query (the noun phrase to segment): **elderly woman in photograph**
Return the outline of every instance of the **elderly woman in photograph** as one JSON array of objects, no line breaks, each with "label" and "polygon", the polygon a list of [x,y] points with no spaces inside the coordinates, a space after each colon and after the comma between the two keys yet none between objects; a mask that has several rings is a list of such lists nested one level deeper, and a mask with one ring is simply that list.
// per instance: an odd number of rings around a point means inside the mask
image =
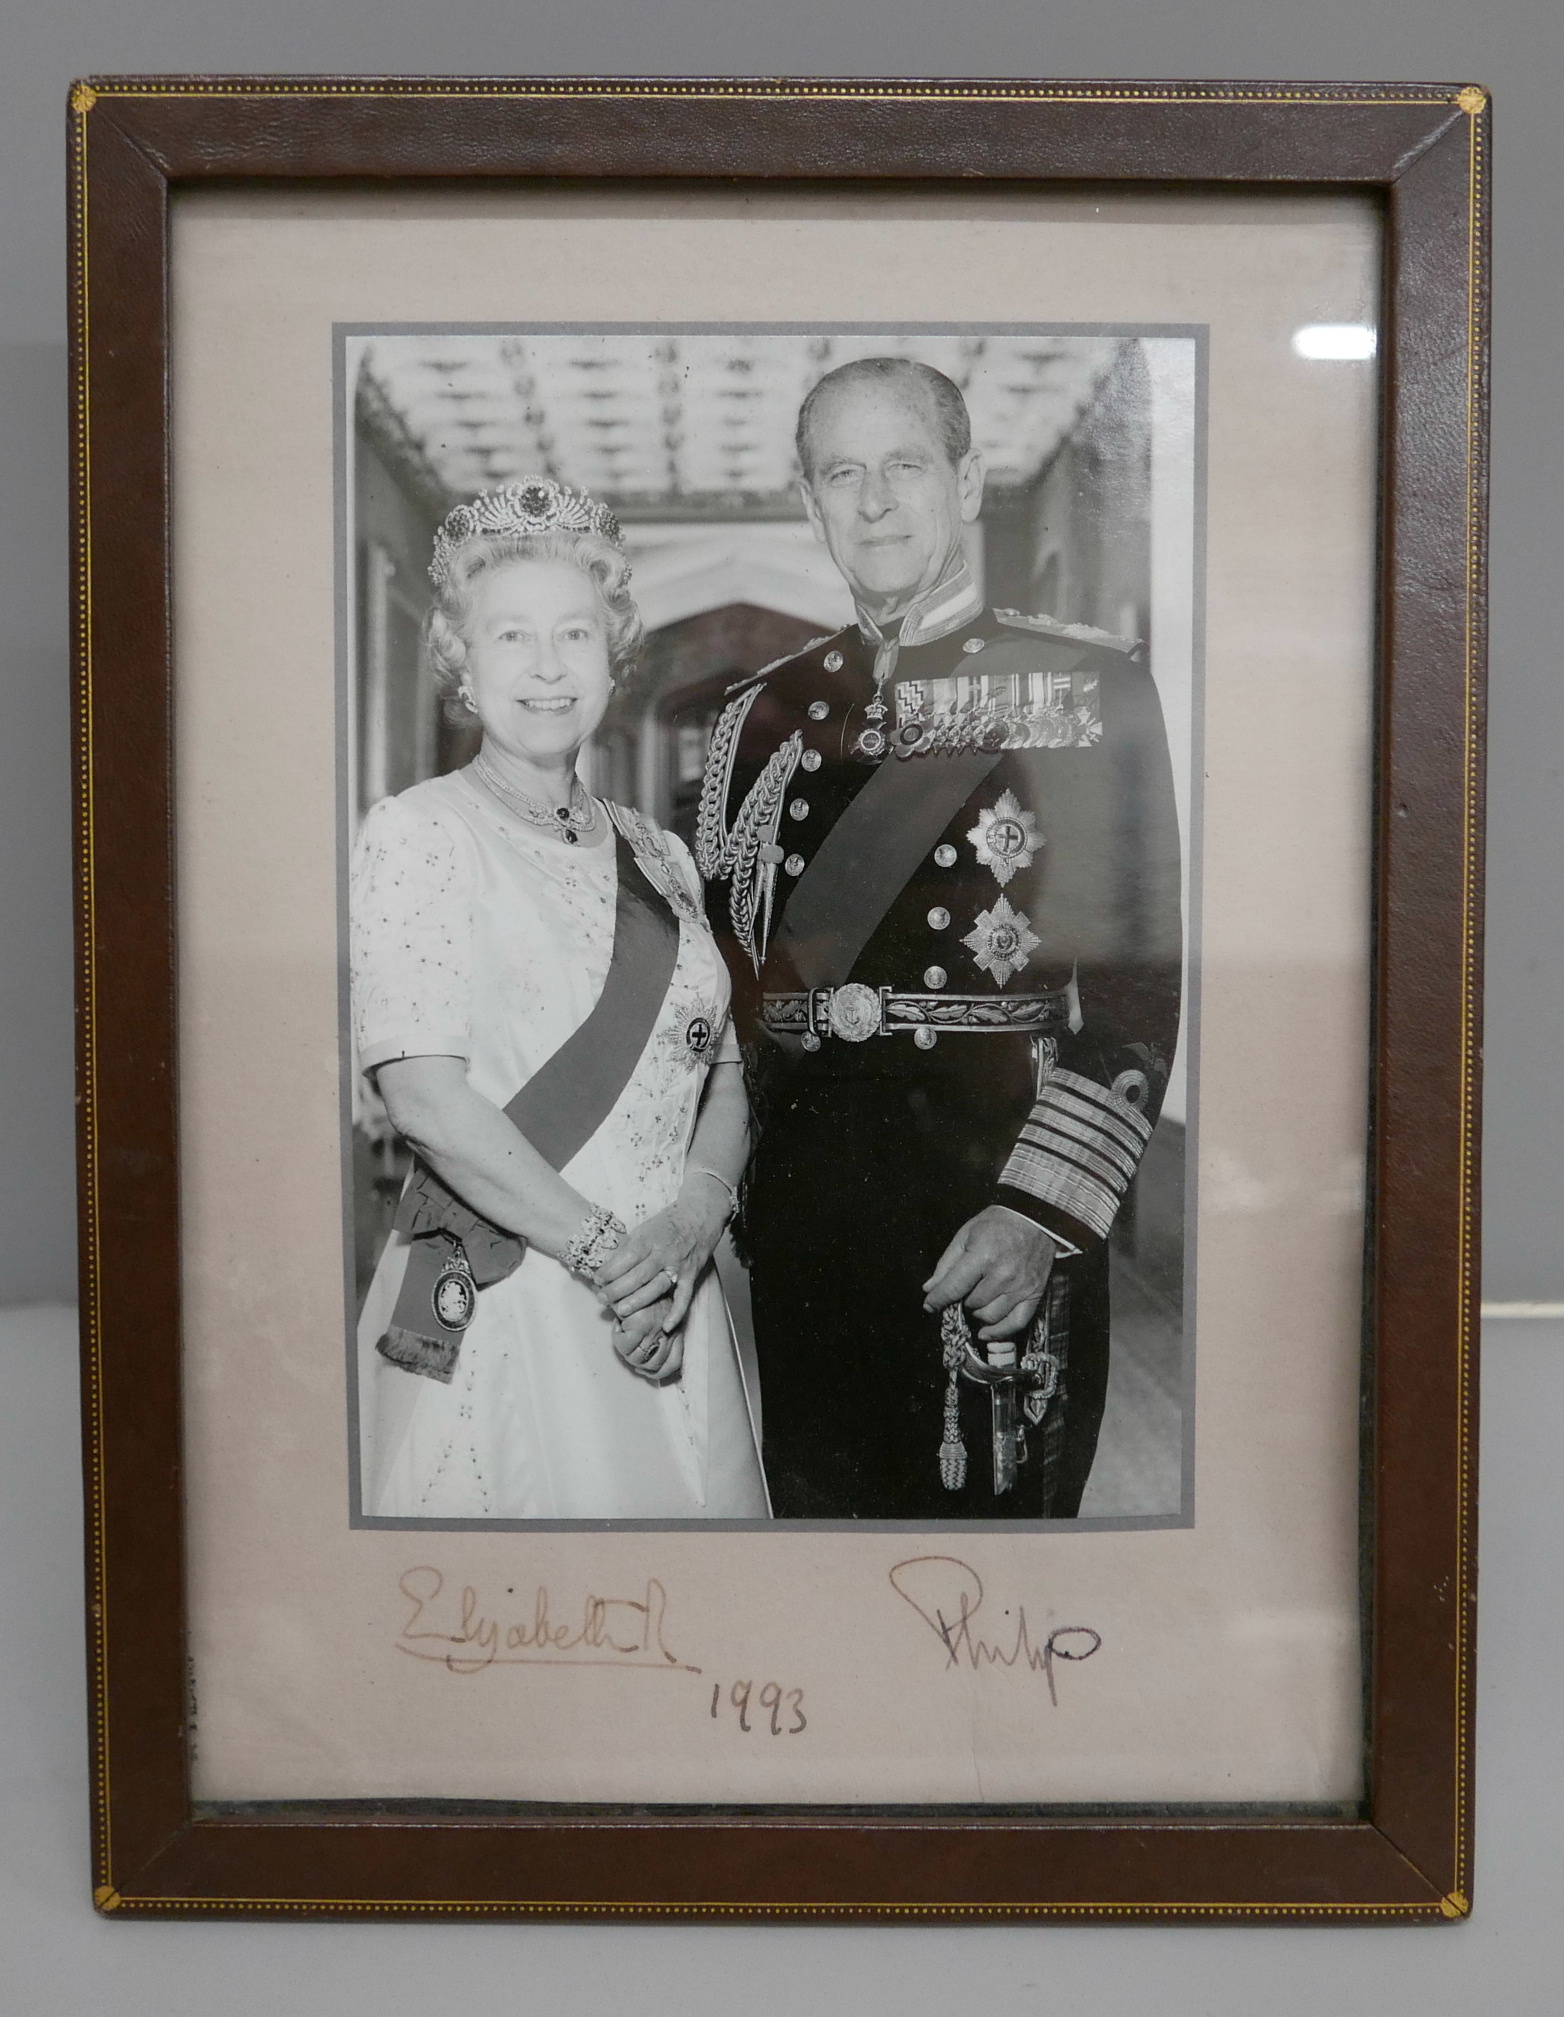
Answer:
[{"label": "elderly woman in photograph", "polygon": [[483,745],[466,769],[422,782],[369,810],[354,855],[350,893],[354,1029],[359,1058],[415,1160],[360,1323],[360,1455],[364,1512],[372,1516],[447,1519],[764,1517],[768,1509],[731,1329],[711,1258],[733,1204],[747,1140],[747,1110],[728,1016],[729,980],[703,917],[700,880],[682,843],[637,813],[589,797],[575,766],[641,640],[618,524],[602,505],[553,481],[535,480],[457,506],[437,534],[425,646],[449,703],[478,719]]}]

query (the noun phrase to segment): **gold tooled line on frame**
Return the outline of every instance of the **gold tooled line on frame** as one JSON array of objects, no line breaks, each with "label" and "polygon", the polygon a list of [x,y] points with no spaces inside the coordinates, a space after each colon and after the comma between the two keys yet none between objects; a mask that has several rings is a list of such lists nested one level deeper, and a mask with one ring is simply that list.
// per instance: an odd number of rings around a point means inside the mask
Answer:
[{"label": "gold tooled line on frame", "polygon": [[92,527],[90,392],[90,282],[87,117],[98,95],[91,85],[79,84],[71,94],[76,182],[77,265],[73,305],[77,345],[75,443],[79,520],[76,532],[79,600],[76,621],[79,693],[79,839],[82,867],[81,951],[83,1254],[84,1297],[80,1320],[85,1348],[87,1401],[86,1521],[92,1674],[92,1759],[101,1882],[97,1890],[112,1895],[112,1818],[108,1697],[107,1554],[101,1302],[101,1216],[97,1108],[97,1046],[95,800],[93,768]]},{"label": "gold tooled line on frame", "polygon": [[381,96],[395,98],[627,98],[775,102],[821,99],[914,103],[946,101],[1180,105],[1223,104],[1304,104],[1373,106],[1462,104],[1476,86],[1454,94],[1410,87],[1400,91],[1380,86],[1333,86],[1254,89],[1169,85],[1085,87],[1079,85],[987,82],[970,86],[845,80],[815,83],[808,80],[502,79],[284,79],[212,78],[193,85],[181,80],[140,79],[119,83],[107,78],[81,88],[118,99],[333,96]]},{"label": "gold tooled line on frame", "polygon": [[968,1902],[926,1903],[775,1901],[587,1901],[219,1898],[118,1898],[116,1909],[144,1908],[149,1915],[243,1911],[253,1913],[451,1915],[571,1918],[581,1916],[692,1918],[719,1914],[754,1920],[789,1915],[823,1919],[855,1914],[878,1918],[925,1919],[1169,1918],[1408,1919],[1436,1920],[1465,1916],[1471,1907],[1458,1893],[1425,1902],[1280,1904],[1261,1902],[1180,1903],[1083,1901],[1053,1904]]},{"label": "gold tooled line on frame", "polygon": [[[102,1912],[459,1915],[546,1917],[768,1918],[773,1916],[961,1919],[1456,1919],[1469,1915],[1466,1715],[1470,1692],[1471,1642],[1467,1598],[1471,1569],[1471,1287],[1473,1274],[1477,787],[1475,596],[1482,565],[1479,495],[1481,294],[1480,222],[1483,197],[1485,92],[1468,85],[1452,96],[1411,90],[1373,95],[1346,87],[1279,91],[972,87],[776,84],[587,83],[535,80],[431,86],[397,80],[267,82],[241,79],[201,85],[78,83],[71,93],[77,237],[73,316],[77,344],[78,610],[80,838],[82,865],[82,1069],[84,1342],[87,1365],[87,1538],[93,1660],[93,1780],[101,1843],[101,1871],[93,1902]],[[1465,717],[1463,758],[1462,1005],[1459,1054],[1458,1245],[1457,1593],[1455,1627],[1455,1886],[1435,1903],[1122,1902],[898,1904],[859,1902],[679,1902],[126,1897],[113,1886],[108,1671],[97,1066],[95,821],[92,664],[92,551],[87,116],[100,98],[203,98],[307,95],[460,98],[703,98],[770,102],[811,99],[916,103],[930,101],[1147,104],[1457,105],[1469,118]]]},{"label": "gold tooled line on frame", "polygon": [[1484,563],[1480,503],[1482,283],[1480,230],[1484,197],[1485,94],[1473,85],[1460,94],[1459,103],[1468,116],[1469,163],[1468,180],[1466,503],[1464,664],[1461,1003],[1459,1051],[1457,1341],[1457,1465],[1455,1622],[1454,1884],[1445,1904],[1459,1903],[1451,1917],[1469,1913],[1469,1779],[1471,1764],[1467,1734],[1472,1656],[1469,1596],[1473,1574],[1470,1503],[1474,1451],[1471,1413],[1476,1189],[1474,1178],[1476,1105],[1475,1076],[1479,973],[1475,909],[1478,878],[1477,800],[1480,787],[1477,724],[1476,597]]}]

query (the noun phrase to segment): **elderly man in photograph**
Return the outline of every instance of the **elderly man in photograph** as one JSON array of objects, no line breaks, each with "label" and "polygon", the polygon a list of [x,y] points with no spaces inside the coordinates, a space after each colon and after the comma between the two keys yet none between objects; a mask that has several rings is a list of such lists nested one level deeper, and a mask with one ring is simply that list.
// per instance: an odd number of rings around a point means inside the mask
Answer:
[{"label": "elderly man in photograph", "polygon": [[739,1233],[750,1267],[768,1485],[777,1516],[806,1519],[1073,1518],[1081,1505],[1105,1406],[1109,1357],[1108,1237],[1158,1115],[1177,1039],[1180,977],[1179,845],[1167,744],[1156,690],[1135,642],[1041,615],[987,607],[968,568],[963,533],[981,511],[984,472],[960,389],[936,369],[902,358],[867,358],[830,371],[807,396],[797,424],[803,498],[811,524],[852,591],[856,622],[737,686],[714,731],[696,841],[711,915],[731,971],[757,1130]]}]

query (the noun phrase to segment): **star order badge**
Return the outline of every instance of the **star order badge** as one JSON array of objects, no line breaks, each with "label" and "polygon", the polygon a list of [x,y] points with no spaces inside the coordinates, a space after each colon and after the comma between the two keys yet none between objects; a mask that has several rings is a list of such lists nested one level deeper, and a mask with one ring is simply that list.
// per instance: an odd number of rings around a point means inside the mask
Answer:
[{"label": "star order badge", "polygon": [[991,910],[980,912],[973,930],[961,942],[971,949],[978,966],[991,975],[998,986],[1003,987],[1012,976],[1027,965],[1031,954],[1042,941],[1030,930],[1028,916],[1014,910],[1006,897],[1000,896]]},{"label": "star order badge", "polygon": [[680,1008],[676,1016],[676,1041],[682,1049],[686,1063],[693,1069],[705,1061],[713,1051],[719,1031],[717,1019],[704,1005],[697,1003]]},{"label": "star order badge", "polygon": [[1006,789],[993,806],[980,811],[977,825],[966,837],[975,848],[979,864],[990,869],[1002,888],[1017,871],[1029,868],[1043,842],[1037,832],[1033,814],[1022,808],[1014,793]]}]

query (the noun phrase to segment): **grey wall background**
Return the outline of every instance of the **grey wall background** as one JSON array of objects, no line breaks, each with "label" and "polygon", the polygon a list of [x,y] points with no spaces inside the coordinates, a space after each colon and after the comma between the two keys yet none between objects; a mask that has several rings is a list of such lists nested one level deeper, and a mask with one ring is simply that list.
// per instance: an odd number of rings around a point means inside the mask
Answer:
[{"label": "grey wall background", "polygon": [[[0,1027],[0,1304],[66,1299],[73,1291],[66,671],[64,101],[71,76],[92,71],[369,71],[1439,78],[1491,87],[1498,118],[1486,1294],[1501,1301],[1564,1299],[1556,1174],[1564,1113],[1564,851],[1557,811],[1564,689],[1556,668],[1564,629],[1564,406],[1559,373],[1564,282],[1564,6],[1546,0],[962,0],[439,0],[0,0]],[[1564,1771],[1556,1726],[1564,1533],[1552,1426],[1564,1412],[1564,1326],[1491,1326],[1485,1392],[1486,1486],[1478,1918],[1452,1931],[1055,1929],[960,1932],[179,1926],[95,1924],[87,1910],[71,1327],[41,1315],[0,1322],[0,1615],[0,2006],[37,2017],[83,2013],[404,2013],[433,2007],[709,2012],[941,2012],[984,2004],[1182,2017],[1248,2012],[1551,2013],[1560,2006],[1564,1937],[1555,1897]]]},{"label": "grey wall background", "polygon": [[0,3],[0,879],[0,1228],[0,1303],[69,1295],[73,1274],[66,670],[64,99],[72,75],[92,71],[681,72],[1440,79],[1481,81],[1496,92],[1497,309],[1494,426],[1491,834],[1488,963],[1487,1296],[1504,1301],[1564,1299],[1556,1170],[1564,1131],[1564,842],[1556,809],[1564,718],[1564,571],[1558,550],[1564,491],[1564,335],[1564,5],[1552,0],[1018,0],[585,0],[62,0]]}]

